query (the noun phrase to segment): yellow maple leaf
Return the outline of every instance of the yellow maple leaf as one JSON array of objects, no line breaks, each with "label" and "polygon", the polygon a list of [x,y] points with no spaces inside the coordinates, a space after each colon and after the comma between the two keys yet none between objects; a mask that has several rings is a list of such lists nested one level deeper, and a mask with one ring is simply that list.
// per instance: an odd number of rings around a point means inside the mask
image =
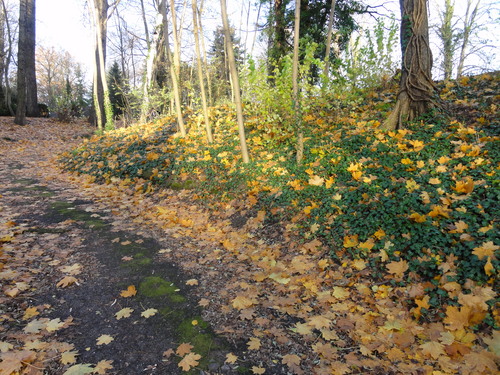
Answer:
[{"label": "yellow maple leaf", "polygon": [[420,347],[424,355],[432,357],[434,359],[438,359],[441,355],[445,355],[444,349],[444,345],[438,342],[432,341],[420,345]]},{"label": "yellow maple leaf", "polygon": [[64,326],[64,322],[62,322],[58,317],[47,322],[45,329],[49,332],[54,332],[58,330]]},{"label": "yellow maple leaf", "polygon": [[453,306],[446,306],[446,316],[442,321],[447,325],[447,329],[453,331],[460,330],[468,326],[471,314],[471,309],[466,306],[459,307]]},{"label": "yellow maple leaf", "polygon": [[295,326],[295,328],[293,328],[294,331],[302,335],[308,335],[312,333],[312,328],[306,324],[304,323],[296,323]]},{"label": "yellow maple leaf", "polygon": [[344,241],[343,246],[347,248],[355,247],[357,246],[359,242],[357,233],[356,235],[348,235],[344,237]]},{"label": "yellow maple leaf", "polygon": [[188,285],[193,286],[198,285],[198,280],[194,279],[191,279],[186,281],[186,285]]},{"label": "yellow maple leaf", "polygon": [[199,363],[200,358],[201,360],[201,355],[194,353],[189,353],[179,362],[178,366],[182,368],[182,370],[187,372],[188,371],[192,368],[197,366]]},{"label": "yellow maple leaf", "polygon": [[115,314],[116,319],[119,320],[123,318],[128,318],[134,310],[135,309],[128,308],[128,307],[120,310],[116,313]]},{"label": "yellow maple leaf", "polygon": [[104,334],[97,338],[96,343],[99,346],[104,344],[105,345],[106,345],[113,341],[115,339],[111,336],[106,334]]},{"label": "yellow maple leaf", "polygon": [[193,348],[193,346],[189,343],[183,343],[179,345],[179,346],[176,350],[176,354],[180,356],[183,356],[189,353],[191,353],[191,351]]},{"label": "yellow maple leaf", "polygon": [[308,319],[307,324],[317,329],[325,328],[329,327],[331,323],[331,319],[325,317],[321,315],[317,315]]},{"label": "yellow maple leaf", "polygon": [[495,269],[491,262],[491,258],[489,256],[486,263],[484,266],[484,270],[486,274],[486,275],[491,276],[494,272]]},{"label": "yellow maple leaf", "polygon": [[102,360],[100,361],[99,361],[94,369],[94,372],[100,375],[106,374],[107,370],[109,370],[113,369],[112,363],[114,362],[111,360]]},{"label": "yellow maple leaf", "polygon": [[258,366],[253,366],[252,369],[253,374],[257,375],[261,375],[265,373],[265,368],[257,367]]},{"label": "yellow maple leaf", "polygon": [[386,264],[386,268],[388,269],[388,273],[392,274],[397,277],[402,277],[404,274],[408,269],[409,268],[408,263],[406,260],[402,260],[397,262],[395,261]]},{"label": "yellow maple leaf", "polygon": [[225,363],[228,363],[233,364],[237,361],[238,357],[232,353],[228,353],[226,356]]},{"label": "yellow maple leaf", "polygon": [[431,178],[430,180],[429,178],[429,183],[435,185],[441,184],[441,180],[438,178]]},{"label": "yellow maple leaf", "polygon": [[248,349],[251,350],[257,350],[261,347],[261,343],[260,339],[256,338],[257,337],[252,337],[247,343]]},{"label": "yellow maple leaf", "polygon": [[123,290],[120,294],[120,296],[127,298],[130,297],[135,296],[137,293],[136,287],[133,285],[129,285],[131,286],[128,286],[127,290]]},{"label": "yellow maple leaf", "polygon": [[67,364],[72,364],[76,362],[76,358],[78,354],[78,351],[67,351],[63,353],[62,352],[60,360],[62,364],[66,365]]},{"label": "yellow maple leaf", "polygon": [[39,313],[36,307],[28,307],[25,311],[25,312],[22,319],[25,320],[27,320],[35,316],[39,315]]},{"label": "yellow maple leaf", "polygon": [[66,276],[63,278],[55,285],[60,288],[65,288],[73,284],[78,283],[78,279],[72,276]]},{"label": "yellow maple leaf", "polygon": [[282,363],[290,367],[297,366],[299,366],[301,361],[300,357],[294,354],[285,354],[282,359]]},{"label": "yellow maple leaf", "polygon": [[452,189],[459,193],[461,193],[468,194],[472,192],[474,188],[474,181],[469,176],[464,182],[464,180],[460,181],[457,181],[455,187],[452,187]]},{"label": "yellow maple leaf", "polygon": [[495,254],[494,254],[496,250],[500,249],[500,246],[495,245],[492,241],[489,241],[484,243],[480,246],[475,248],[474,249],[472,253],[478,257],[481,260],[486,257],[489,257],[493,259],[496,259]]},{"label": "yellow maple leaf", "polygon": [[232,301],[232,306],[236,309],[240,310],[245,309],[255,304],[254,303],[252,300],[245,296],[240,296],[242,295],[235,297]]},{"label": "yellow maple leaf", "polygon": [[311,177],[308,182],[309,185],[317,186],[321,186],[324,184],[325,180],[325,179],[319,176],[315,175]]},{"label": "yellow maple leaf", "polygon": [[155,315],[158,311],[158,310],[154,308],[151,308],[146,310],[141,313],[141,316],[147,319],[148,318]]},{"label": "yellow maple leaf", "polygon": [[370,251],[375,245],[374,239],[370,238],[368,240],[359,244],[359,248],[362,250]]},{"label": "yellow maple leaf", "polygon": [[418,223],[422,223],[426,221],[427,218],[426,215],[422,215],[418,213],[414,212],[409,217],[409,218]]}]

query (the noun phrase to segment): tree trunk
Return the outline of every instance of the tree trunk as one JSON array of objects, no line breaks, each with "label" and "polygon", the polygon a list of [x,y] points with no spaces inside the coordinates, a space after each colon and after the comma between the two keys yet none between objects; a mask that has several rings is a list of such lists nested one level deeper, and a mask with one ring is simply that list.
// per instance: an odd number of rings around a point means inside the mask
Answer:
[{"label": "tree trunk", "polygon": [[205,74],[206,78],[208,94],[208,104],[213,105],[211,76],[208,66],[208,61],[203,34],[203,28],[201,20],[202,20],[201,15],[203,11],[203,0],[202,0],[197,10],[198,19],[199,23],[199,32],[201,44],[200,44],[203,57],[203,61]]},{"label": "tree trunk", "polygon": [[331,0],[331,6],[329,18],[327,36],[325,56],[325,63],[323,72],[324,82],[323,87],[325,87],[327,82],[329,81],[329,61],[331,48],[331,44],[333,31],[334,11],[335,13],[336,0]]},{"label": "tree trunk", "polygon": [[453,56],[455,48],[453,27],[452,22],[453,17],[454,13],[454,1],[450,0],[445,0],[445,7],[444,12],[440,14],[441,24],[438,30],[438,35],[442,43],[443,53],[443,58],[442,67],[444,74],[444,79],[447,80],[451,79],[453,67]]},{"label": "tree trunk", "polygon": [[94,91],[93,95],[98,129],[101,130],[105,129],[109,130],[114,128],[112,108],[109,96],[109,91],[106,78],[105,64],[106,54],[106,41],[107,25],[109,5],[107,0],[92,0],[91,9],[95,38],[95,52],[94,75],[94,84],[93,82]]},{"label": "tree trunk", "polygon": [[12,117],[16,114],[12,106],[12,94],[10,86],[9,77],[9,72],[10,64],[12,60],[12,55],[13,55],[12,51],[14,43],[10,25],[9,19],[7,15],[8,14],[6,6],[4,0],[2,0],[2,9],[5,16],[5,24],[7,33],[8,43],[7,54],[5,62],[4,70],[5,88],[5,103]]},{"label": "tree trunk", "polygon": [[154,80],[154,63],[155,63],[157,54],[159,41],[159,37],[162,26],[163,18],[161,14],[158,14],[157,16],[155,28],[153,34],[152,40],[147,41],[148,49],[146,63],[146,71],[143,84],[143,96],[142,100],[141,109],[140,122],[144,123],[148,120],[148,116],[150,109],[150,90],[152,89]]},{"label": "tree trunk", "polygon": [[26,113],[27,117],[38,117],[39,115],[37,92],[36,67],[36,59],[35,55],[36,49],[36,7],[35,0],[28,0],[27,7],[27,13],[26,26],[27,30],[26,61]]},{"label": "tree trunk", "polygon": [[435,85],[431,78],[432,56],[429,44],[427,9],[427,0],[400,0],[402,18],[401,33],[402,65],[402,70],[400,84],[400,89],[395,107],[391,114],[382,125],[380,129],[391,130],[396,129],[402,126],[404,122],[412,120],[428,111],[432,104],[432,97],[435,91]]},{"label": "tree trunk", "polygon": [[196,0],[192,0],[192,6],[193,20],[195,43],[195,47],[196,55],[198,70],[198,77],[199,81],[202,100],[203,113],[205,122],[205,125],[208,143],[212,143],[213,141],[211,125],[210,125],[208,112],[207,101],[205,90],[205,85],[203,71],[201,55],[200,48],[198,22]]},{"label": "tree trunk", "polygon": [[293,94],[293,105],[295,114],[296,132],[297,130],[296,160],[298,164],[302,163],[304,147],[304,139],[302,126],[301,109],[300,103],[299,82],[298,70],[299,60],[300,23],[301,5],[301,0],[296,0],[295,3],[294,37],[293,65],[292,68]]},{"label": "tree trunk", "polygon": [[166,52],[167,58],[167,62],[170,68],[172,83],[174,94],[174,99],[176,111],[179,130],[182,136],[186,136],[186,131],[183,118],[182,111],[180,91],[178,81],[178,77],[175,70],[170,51],[169,40],[168,26],[167,11],[167,7],[166,0],[162,0],[160,5],[163,18],[164,35]]},{"label": "tree trunk", "polygon": [[466,13],[464,19],[464,24],[462,34],[463,35],[461,47],[459,60],[457,68],[457,79],[461,77],[463,73],[464,65],[465,60],[467,56],[466,52],[469,42],[469,38],[474,24],[475,24],[477,14],[479,8],[480,0],[476,4],[474,10],[470,14],[470,9],[472,4],[472,0],[467,0]]},{"label": "tree trunk", "polygon": [[27,49],[27,18],[28,0],[20,0],[19,32],[18,51],[17,87],[17,105],[16,114],[14,122],[19,125],[26,125],[26,71]]},{"label": "tree trunk", "polygon": [[250,162],[246,141],[244,125],[239,81],[231,36],[227,13],[226,0],[220,0],[223,26],[225,38],[225,43],[227,52],[230,71],[231,76],[234,88],[234,101],[236,108],[237,115],[240,144],[243,162],[246,163]]}]

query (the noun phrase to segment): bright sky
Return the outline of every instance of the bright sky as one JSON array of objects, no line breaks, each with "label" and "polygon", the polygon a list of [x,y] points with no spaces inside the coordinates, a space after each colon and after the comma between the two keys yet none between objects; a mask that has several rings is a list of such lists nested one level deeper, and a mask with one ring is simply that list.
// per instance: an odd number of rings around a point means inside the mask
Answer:
[{"label": "bright sky", "polygon": [[52,47],[67,51],[74,57],[77,62],[81,62],[85,67],[92,67],[93,43],[92,33],[89,22],[86,18],[85,0],[36,0],[37,36],[37,43],[45,47]]},{"label": "bright sky", "polygon": [[[67,51],[79,62],[88,68],[87,74],[91,76],[91,71],[93,51],[93,39],[84,0],[36,0],[37,22],[37,34],[38,44],[47,47],[53,46]],[[241,0],[228,0],[228,8],[230,21],[237,28],[241,27],[246,30],[246,14],[243,14],[244,20],[241,25],[239,21],[241,14]],[[206,0],[208,13],[204,22],[204,26],[207,30],[209,22],[220,24],[218,13],[219,6],[218,0]],[[382,14],[388,9],[397,11],[395,16],[399,17],[398,0],[386,0],[382,2],[378,0],[366,0],[368,4],[383,5],[385,10],[381,9]],[[456,0],[456,12],[462,11],[467,0]],[[251,15],[249,29],[253,29],[256,15]],[[500,66],[498,48],[496,49],[497,57],[493,66]],[[499,46],[498,37],[495,37],[494,45]],[[436,12],[435,8],[431,8],[431,15]],[[250,36],[248,40],[249,45],[254,37]],[[484,4],[495,0],[483,0]]]}]

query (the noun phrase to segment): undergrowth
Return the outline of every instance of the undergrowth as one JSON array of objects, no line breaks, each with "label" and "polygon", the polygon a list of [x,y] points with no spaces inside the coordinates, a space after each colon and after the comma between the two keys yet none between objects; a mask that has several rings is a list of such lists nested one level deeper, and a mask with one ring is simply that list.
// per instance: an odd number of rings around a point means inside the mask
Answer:
[{"label": "undergrowth", "polygon": [[[273,122],[271,114],[265,118],[260,117],[247,105],[247,136],[252,162],[244,166],[241,159],[234,111],[228,106],[213,107],[210,112],[215,142],[207,145],[202,129],[196,126],[196,114],[191,114],[187,122],[192,127],[184,139],[175,134],[175,118],[165,118],[156,122],[113,131],[86,141],[78,148],[60,158],[63,169],[93,176],[100,183],[119,179],[148,193],[158,188],[187,188],[200,203],[232,202],[237,207],[265,211],[267,220],[291,226],[302,241],[319,240],[330,249],[329,255],[340,263],[357,261],[358,268],[370,267],[373,279],[385,279],[396,285],[406,285],[418,279],[427,283],[430,309],[439,310],[444,300],[453,305],[457,301],[450,288],[451,283],[466,284],[469,280],[498,289],[500,258],[498,233],[499,191],[499,131],[498,109],[494,103],[498,99],[499,75],[489,74],[440,85],[445,107],[399,131],[383,132],[377,129],[392,107],[394,96],[390,91],[365,91],[346,104],[341,97],[309,103],[303,117],[305,136],[305,150],[303,164],[296,165],[293,133]],[[389,262],[401,267],[388,267]]]}]

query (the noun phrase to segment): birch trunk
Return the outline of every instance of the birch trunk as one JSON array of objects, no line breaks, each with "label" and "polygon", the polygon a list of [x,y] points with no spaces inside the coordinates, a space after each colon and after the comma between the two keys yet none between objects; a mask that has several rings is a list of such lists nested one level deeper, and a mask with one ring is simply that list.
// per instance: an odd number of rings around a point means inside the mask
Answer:
[{"label": "birch trunk", "polygon": [[199,82],[202,99],[203,112],[208,143],[212,143],[213,141],[211,125],[210,126],[208,111],[203,71],[202,62],[199,43],[199,35],[198,22],[196,0],[192,0],[192,5],[193,21],[195,42],[196,58],[197,59],[198,75]]},{"label": "birch trunk", "polygon": [[220,0],[223,26],[225,38],[225,43],[228,57],[230,72],[234,88],[234,101],[236,108],[237,115],[240,144],[243,162],[246,163],[250,162],[246,141],[244,126],[242,107],[238,74],[231,37],[227,13],[226,0]]},{"label": "birch trunk", "polygon": [[170,70],[172,82],[177,119],[179,131],[183,137],[186,135],[186,132],[182,113],[181,100],[177,74],[176,74],[174,65],[172,61],[169,42],[168,21],[167,16],[167,7],[166,0],[162,0],[161,5],[161,11],[163,18],[164,35],[167,60]]}]

